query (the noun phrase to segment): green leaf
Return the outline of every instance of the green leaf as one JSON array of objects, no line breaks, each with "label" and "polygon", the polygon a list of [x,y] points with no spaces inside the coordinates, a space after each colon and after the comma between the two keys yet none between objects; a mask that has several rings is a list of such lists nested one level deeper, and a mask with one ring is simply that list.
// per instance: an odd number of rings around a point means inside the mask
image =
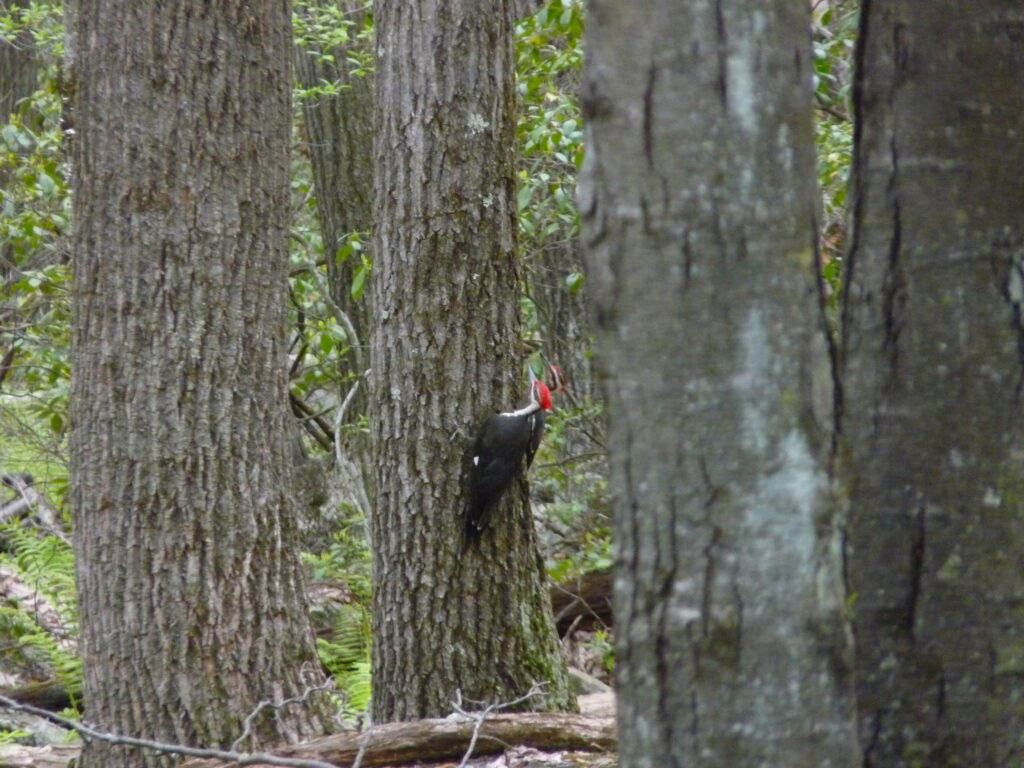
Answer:
[{"label": "green leaf", "polygon": [[351,296],[354,301],[358,301],[362,296],[364,292],[367,275],[369,271],[367,264],[363,262],[355,271],[351,288]]},{"label": "green leaf", "polygon": [[573,295],[577,294],[582,287],[585,280],[584,274],[579,272],[573,272],[568,275],[566,279],[566,285],[570,293]]},{"label": "green leaf", "polygon": [[37,182],[43,194],[49,196],[54,194],[57,188],[57,185],[54,179],[50,175],[43,173],[39,175]]},{"label": "green leaf", "polygon": [[532,189],[529,185],[524,185],[519,188],[517,196],[517,201],[518,209],[521,211],[525,210],[528,206],[532,195]]}]

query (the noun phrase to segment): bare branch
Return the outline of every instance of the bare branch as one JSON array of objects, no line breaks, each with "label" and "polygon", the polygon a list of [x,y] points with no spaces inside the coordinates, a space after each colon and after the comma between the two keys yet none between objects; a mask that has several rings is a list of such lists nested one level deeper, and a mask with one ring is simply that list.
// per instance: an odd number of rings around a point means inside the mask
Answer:
[{"label": "bare branch", "polygon": [[355,381],[344,399],[335,416],[334,425],[334,445],[336,453],[336,461],[340,467],[342,461],[341,448],[342,443],[340,434],[345,414],[355,395],[362,380],[370,374],[371,369],[366,369]]},{"label": "bare branch", "polygon": [[[480,712],[466,712],[462,707],[462,697],[460,688],[456,690],[456,701],[451,703],[456,713],[474,720],[474,726],[467,749],[458,768],[465,768],[474,751],[482,727],[487,717],[491,712],[515,706],[544,693],[545,682],[533,684],[528,692],[509,702],[496,703],[488,705]],[[470,702],[479,704],[481,702]]]},{"label": "bare branch", "polygon": [[236,752],[246,740],[252,738],[252,728],[257,716],[265,709],[270,708],[277,710],[281,709],[288,705],[305,703],[313,693],[327,691],[333,689],[333,680],[329,679],[319,686],[308,686],[301,695],[285,699],[279,702],[267,700],[260,701],[243,721],[243,733],[232,743],[231,750]]},{"label": "bare branch", "polygon": [[362,368],[363,363],[362,356],[362,350],[358,335],[352,322],[345,311],[334,300],[328,283],[316,265],[311,246],[305,239],[296,233],[290,233],[291,238],[297,240],[306,250],[309,257],[309,272],[318,285],[323,299],[327,303],[338,322],[344,327],[348,336],[349,346],[353,353],[357,370]]},{"label": "bare branch", "polygon": [[243,753],[218,749],[196,748],[132,737],[118,735],[98,730],[55,714],[47,710],[20,703],[0,694],[0,705],[8,709],[25,712],[45,719],[60,726],[77,732],[87,741],[93,739],[116,745],[132,746],[164,753],[185,755],[190,757],[211,758],[233,762],[239,765],[251,765],[261,763],[289,768],[336,768],[335,766],[321,761],[280,757],[266,753]]}]

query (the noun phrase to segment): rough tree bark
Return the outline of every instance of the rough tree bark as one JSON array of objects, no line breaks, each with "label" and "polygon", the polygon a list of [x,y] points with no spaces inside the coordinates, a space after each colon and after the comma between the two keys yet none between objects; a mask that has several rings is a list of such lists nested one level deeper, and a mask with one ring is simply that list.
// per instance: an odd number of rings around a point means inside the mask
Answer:
[{"label": "rough tree bark", "polygon": [[1024,165],[1024,45],[1020,3],[1008,0],[961,3],[952,0],[865,2],[858,50],[852,244],[846,268],[842,431],[850,497],[847,569],[855,616],[857,688],[865,766],[1003,766],[1023,764],[1024,616],[1020,608],[1024,587],[1024,421],[1021,416],[1024,358],[1024,194],[1019,172]]},{"label": "rough tree bark", "polygon": [[511,3],[417,1],[381,4],[377,9],[376,216],[371,430],[377,499],[371,527],[375,569],[373,707],[377,720],[398,720],[447,714],[457,689],[471,699],[506,700],[524,694],[534,682],[547,682],[546,694],[529,702],[532,707],[561,708],[573,704],[553,625],[524,482],[516,485],[496,514],[491,530],[469,547],[463,539],[461,466],[470,435],[487,414],[515,403],[525,390],[519,335],[521,276],[516,251],[515,208],[515,109]]},{"label": "rough tree bark", "polygon": [[596,349],[605,375],[617,547],[615,594],[621,766],[634,767],[773,765],[853,766],[857,760],[848,635],[844,628],[838,528],[828,500],[831,396],[828,356],[816,276],[816,203],[807,6],[787,0],[680,4],[671,0],[631,5],[594,0],[588,5],[587,52],[582,100],[589,133],[579,195],[589,287],[595,306]]},{"label": "rough tree bark", "polygon": [[[74,166],[74,311],[71,462],[86,708],[91,722],[116,732],[188,744],[229,745],[241,732],[242,720],[260,701],[295,696],[322,680],[306,618],[294,529],[285,423],[286,393],[285,306],[290,74],[290,19],[287,1],[268,0],[242,4],[70,3],[68,21],[75,117]],[[323,707],[314,699],[308,708],[291,707],[261,719],[254,733],[256,743],[309,737],[324,731]],[[86,749],[81,766],[170,766],[171,759],[93,744]]]}]

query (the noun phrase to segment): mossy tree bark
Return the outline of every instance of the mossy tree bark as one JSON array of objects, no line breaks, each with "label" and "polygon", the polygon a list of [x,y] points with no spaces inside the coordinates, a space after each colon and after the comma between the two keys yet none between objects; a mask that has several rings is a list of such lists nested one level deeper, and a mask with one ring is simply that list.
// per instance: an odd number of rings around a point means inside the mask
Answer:
[{"label": "mossy tree bark", "polygon": [[1024,165],[1024,52],[1020,4],[1012,0],[952,1],[865,2],[858,50],[852,244],[846,266],[842,432],[850,506],[847,560],[857,643],[857,690],[865,766],[1023,765],[1024,617],[1020,607],[1024,588],[1024,422],[1022,407],[1024,372],[1024,190],[1019,172]]},{"label": "mossy tree bark", "polygon": [[[285,343],[290,105],[290,16],[287,2],[150,4],[125,1],[69,4],[69,71],[74,93],[74,316],[72,406],[72,488],[86,706],[90,722],[115,732],[180,743],[229,746],[242,730],[242,720],[261,701],[295,696],[322,679],[306,617],[294,529],[286,430],[286,352]],[[314,697],[308,707],[287,707],[257,722],[254,741],[299,740],[325,730],[324,703]],[[91,767],[172,765],[172,758],[91,743],[80,764]]]},{"label": "mossy tree bark", "polygon": [[515,205],[515,104],[511,2],[412,0],[380,4],[375,17],[377,37],[375,183],[376,226],[373,289],[374,321],[371,425],[377,499],[371,525],[375,575],[373,708],[376,720],[399,720],[448,714],[457,690],[475,700],[509,700],[524,694],[535,682],[548,684],[544,695],[526,703],[533,708],[567,708],[573,704],[554,629],[525,483],[516,483],[497,512],[491,528],[475,544],[464,541],[462,463],[472,433],[488,414],[518,401],[526,387],[520,335],[521,272],[516,252]]},{"label": "mossy tree bark", "polygon": [[775,765],[854,766],[857,755],[848,634],[844,629],[839,529],[828,495],[833,393],[818,283],[817,232],[808,8],[787,0],[681,4],[670,0],[631,5],[594,0],[589,5],[582,107],[589,131],[579,199],[589,288],[592,292],[598,357],[606,377],[616,547],[615,601],[621,766],[627,767]]}]

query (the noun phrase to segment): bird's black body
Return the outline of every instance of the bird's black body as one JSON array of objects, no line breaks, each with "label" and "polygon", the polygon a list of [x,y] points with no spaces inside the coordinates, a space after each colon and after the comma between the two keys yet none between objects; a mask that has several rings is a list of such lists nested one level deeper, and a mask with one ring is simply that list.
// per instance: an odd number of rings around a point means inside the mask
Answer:
[{"label": "bird's black body", "polygon": [[487,528],[496,504],[518,473],[529,468],[543,436],[546,415],[544,409],[550,409],[550,393],[542,382],[533,382],[530,403],[516,411],[493,414],[484,421],[471,448],[469,472],[469,505],[467,513],[467,531],[472,535],[479,534]]}]

